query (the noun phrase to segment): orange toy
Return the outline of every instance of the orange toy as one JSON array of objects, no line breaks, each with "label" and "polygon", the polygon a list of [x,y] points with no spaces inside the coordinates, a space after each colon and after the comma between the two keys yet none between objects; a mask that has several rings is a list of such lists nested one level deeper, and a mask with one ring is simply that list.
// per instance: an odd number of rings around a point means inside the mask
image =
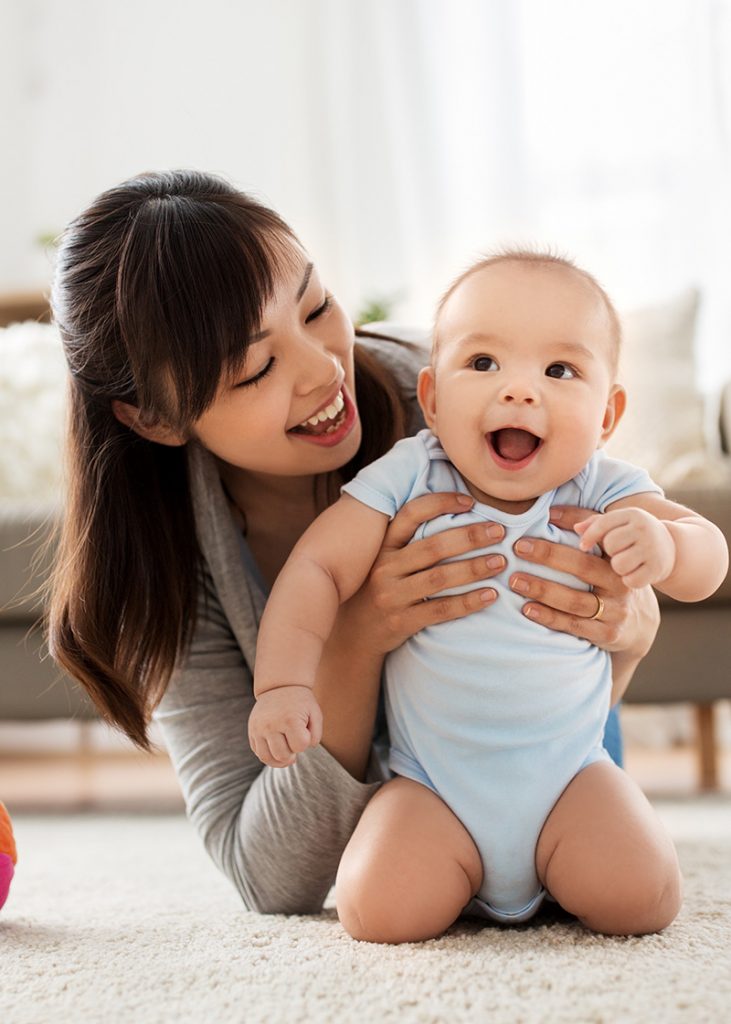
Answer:
[{"label": "orange toy", "polygon": [[0,909],[4,905],[14,873],[14,866],[17,862],[17,855],[11,822],[4,804],[0,801]]}]

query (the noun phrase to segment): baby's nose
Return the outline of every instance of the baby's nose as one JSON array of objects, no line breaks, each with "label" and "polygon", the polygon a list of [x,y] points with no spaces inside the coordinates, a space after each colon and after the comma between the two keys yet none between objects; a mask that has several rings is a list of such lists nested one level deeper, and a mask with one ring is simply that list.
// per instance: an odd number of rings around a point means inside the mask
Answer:
[{"label": "baby's nose", "polygon": [[538,404],[539,400],[539,392],[530,381],[526,380],[514,380],[507,383],[501,390],[500,396],[500,401],[507,403],[530,404]]}]

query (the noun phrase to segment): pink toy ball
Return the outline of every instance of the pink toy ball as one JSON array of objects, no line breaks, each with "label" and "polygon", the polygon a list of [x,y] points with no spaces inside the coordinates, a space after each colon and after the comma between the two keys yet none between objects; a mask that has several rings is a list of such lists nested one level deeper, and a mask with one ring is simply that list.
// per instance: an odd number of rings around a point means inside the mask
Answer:
[{"label": "pink toy ball", "polygon": [[9,892],[10,884],[14,874],[14,867],[12,859],[6,854],[0,852],[0,909],[4,906]]},{"label": "pink toy ball", "polygon": [[18,862],[11,821],[4,804],[0,803],[0,909],[5,904],[14,872],[14,865]]}]

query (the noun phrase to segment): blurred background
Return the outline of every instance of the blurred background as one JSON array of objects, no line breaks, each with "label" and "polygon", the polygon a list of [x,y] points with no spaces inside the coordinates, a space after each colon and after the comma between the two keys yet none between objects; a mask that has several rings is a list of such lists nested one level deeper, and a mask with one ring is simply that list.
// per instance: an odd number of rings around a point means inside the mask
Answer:
[{"label": "blurred background", "polygon": [[[63,366],[53,328],[42,323],[53,263],[53,238],[98,192],[144,169],[194,167],[216,172],[271,204],[291,223],[352,317],[428,327],[436,300],[453,275],[480,253],[507,243],[549,246],[594,272],[624,315],[627,334],[623,370],[632,408],[615,452],[647,466],[668,490],[731,530],[731,477],[728,454],[731,364],[731,5],[723,0],[382,0],[125,0],[0,0],[2,151],[0,185],[0,566],[0,797],[33,806],[180,804],[166,757],[141,759],[81,711],[77,700],[56,684],[33,625],[33,602],[12,606],[29,562],[28,529],[58,513]],[[666,608],[662,635],[624,715],[629,767],[649,789],[730,788],[731,592],[693,609]]]}]

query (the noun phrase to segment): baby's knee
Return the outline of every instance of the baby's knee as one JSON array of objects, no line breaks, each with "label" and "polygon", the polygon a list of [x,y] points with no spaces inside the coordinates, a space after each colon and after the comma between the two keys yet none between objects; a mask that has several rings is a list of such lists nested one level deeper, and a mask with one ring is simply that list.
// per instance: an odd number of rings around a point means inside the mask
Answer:
[{"label": "baby's knee", "polygon": [[440,919],[433,906],[421,904],[409,897],[407,889],[398,894],[398,899],[391,886],[380,886],[371,879],[352,880],[348,883],[339,878],[336,887],[336,904],[339,919],[345,930],[356,940],[377,943],[398,944],[406,942],[415,942],[440,935],[453,921]]},{"label": "baby's knee", "polygon": [[392,944],[421,941],[439,936],[452,924],[470,898],[469,885],[466,881],[464,890],[449,884],[449,872],[443,888],[435,878],[426,884],[420,884],[418,867],[414,866],[413,877],[405,877],[391,867],[385,870],[375,866],[370,870],[356,870],[342,862],[336,881],[336,905],[340,922],[352,938],[362,941]]},{"label": "baby's knee", "polygon": [[344,929],[355,940],[367,942],[392,944],[410,940],[405,937],[396,926],[396,918],[392,907],[389,914],[379,901],[377,894],[363,890],[345,889],[341,887],[337,891],[336,901],[338,917]]},{"label": "baby's knee", "polygon": [[679,912],[682,902],[682,878],[676,861],[670,859],[667,863],[653,867],[648,864],[648,869],[619,880],[616,885],[604,889],[586,913],[579,915],[583,923],[595,931],[615,935],[641,935],[659,932],[671,924]]}]

